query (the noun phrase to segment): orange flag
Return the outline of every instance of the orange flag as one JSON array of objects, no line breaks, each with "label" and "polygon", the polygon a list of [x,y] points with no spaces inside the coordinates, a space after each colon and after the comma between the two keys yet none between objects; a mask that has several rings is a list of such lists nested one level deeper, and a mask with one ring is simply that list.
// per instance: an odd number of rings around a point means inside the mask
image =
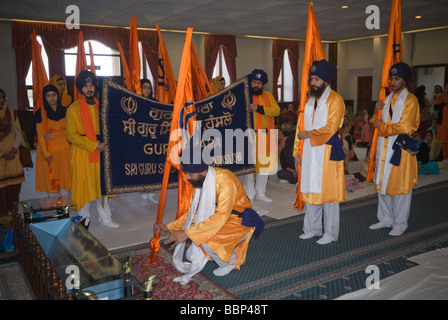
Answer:
[{"label": "orange flag", "polygon": [[47,121],[45,109],[41,107],[43,107],[43,89],[49,82],[48,78],[42,58],[41,51],[41,46],[38,42],[36,32],[34,29],[31,35],[32,53],[32,68],[33,90],[33,113],[42,108],[42,117],[44,120],[44,114]]},{"label": "orange flag", "polygon": [[77,100],[80,98],[81,94],[78,90],[76,86],[76,79],[79,74],[81,71],[88,70],[88,68],[85,51],[84,42],[83,32],[79,30],[78,39],[77,59],[76,63],[75,74],[74,97],[74,99]]},{"label": "orange flag", "polygon": [[[33,112],[35,112],[41,108],[42,125],[44,133],[45,134],[49,133],[48,124],[48,120],[45,108],[43,102],[45,97],[43,97],[43,88],[50,83],[49,82],[48,78],[42,58],[41,51],[41,45],[38,43],[35,30],[34,29],[31,36],[32,56],[32,68],[33,90]],[[49,176],[52,189],[59,189],[59,185],[58,181],[54,178],[53,160],[51,157],[49,160]],[[46,143],[47,150],[51,153],[52,151],[52,144],[51,140],[47,140]]]},{"label": "orange flag", "polygon": [[176,82],[171,64],[165,42],[164,42],[162,38],[161,31],[158,24],[156,24],[158,35],[159,42],[158,53],[158,72],[157,93],[156,97],[158,101],[162,103],[169,104],[173,103],[176,95]]},{"label": "orange flag", "polygon": [[[309,97],[309,84],[308,80],[309,76],[309,71],[314,61],[324,59],[325,57],[321,41],[321,39],[317,23],[313,9],[313,3],[309,1],[308,10],[308,15],[306,36],[305,49],[305,53],[302,70],[301,89],[299,109],[298,111],[299,115],[299,119],[297,123],[297,132],[305,130],[304,117],[304,109]],[[301,172],[301,167],[299,164],[298,169],[298,180],[296,201],[294,205],[298,210],[304,209],[304,203],[302,199],[302,193],[300,192]],[[298,156],[302,161],[303,141],[296,138],[294,146],[294,156]]]},{"label": "orange flag", "polygon": [[128,66],[124,52],[124,51],[120,42],[117,43],[120,54],[122,66],[123,68],[123,74],[126,87],[130,90],[132,86],[131,81],[130,71]]},{"label": "orange flag", "polygon": [[194,92],[195,101],[199,101],[204,99],[208,97],[214,93],[214,91],[207,76],[198,56],[194,45],[192,45],[192,77]]},{"label": "orange flag", "polygon": [[90,71],[94,73],[96,76],[96,70],[94,60],[94,56],[92,46],[90,41],[88,42],[89,48],[90,64]]},{"label": "orange flag", "polygon": [[[162,184],[157,215],[156,224],[160,224],[162,220],[166,196],[167,187],[171,166],[177,167],[179,174],[178,207],[178,215],[180,211],[179,207],[183,207],[184,213],[188,207],[189,203],[179,203],[184,200],[183,194],[189,194],[193,187],[185,180],[185,174],[180,170],[179,157],[180,149],[183,137],[177,134],[176,130],[181,129],[188,130],[188,138],[192,136],[194,128],[192,124],[195,119],[195,108],[193,92],[191,68],[191,46],[192,28],[188,28],[183,52],[179,74],[178,89],[175,96],[173,114],[171,125],[170,134]],[[151,261],[154,265],[157,260],[157,256],[160,246],[160,232],[154,229],[154,238],[150,241],[151,255]]]},{"label": "orange flag", "polygon": [[129,89],[139,95],[141,95],[140,76],[141,67],[139,50],[138,45],[138,33],[136,19],[135,15],[130,22],[130,46],[129,69],[130,83],[131,87]]},{"label": "orange flag", "polygon": [[[380,92],[379,96],[379,100],[385,101],[387,96],[390,92],[390,85],[389,72],[392,66],[397,63],[403,61],[403,52],[401,26],[401,0],[393,0],[392,3],[391,13],[389,25],[389,30],[387,43],[384,62],[383,63],[382,79]],[[375,127],[370,152],[369,164],[368,167],[366,181],[369,182],[373,181],[374,167],[375,169],[375,157],[377,145],[378,133]],[[377,119],[381,119],[382,114],[382,110],[377,111]]]}]

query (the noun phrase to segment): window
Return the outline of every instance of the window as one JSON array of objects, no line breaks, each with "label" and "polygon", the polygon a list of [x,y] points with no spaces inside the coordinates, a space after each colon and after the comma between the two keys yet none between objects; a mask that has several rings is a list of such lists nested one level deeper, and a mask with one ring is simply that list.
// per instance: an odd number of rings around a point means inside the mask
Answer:
[{"label": "window", "polygon": [[[120,83],[120,78],[122,82],[122,71],[121,58],[119,52],[106,46],[100,42],[93,40],[89,40],[84,42],[87,63],[90,69],[91,60],[90,59],[89,42],[91,43],[94,56],[94,61],[96,73],[99,77],[104,76],[111,77],[113,81]],[[77,52],[77,46],[73,48],[65,50],[65,62],[67,86],[70,94],[72,89],[76,70]],[[153,78],[144,54],[142,48],[140,41],[139,43],[139,49],[141,61],[141,78],[147,78],[153,83]],[[27,92],[31,110],[33,107],[33,90],[32,67],[32,62],[26,78]],[[47,72],[48,79],[50,79],[48,57],[42,44],[42,40],[40,36],[37,36],[37,41],[42,45],[42,57],[45,68]]]},{"label": "window", "polygon": [[283,64],[279,74],[279,77],[277,81],[278,95],[279,101],[289,102],[293,101],[293,79],[291,66],[289,60],[288,50],[285,50],[283,60]]},{"label": "window", "polygon": [[214,78],[218,76],[222,76],[225,80],[226,82],[226,86],[227,86],[231,83],[230,78],[227,67],[224,57],[223,50],[222,46],[221,46],[218,52],[218,54],[215,66],[213,73],[212,78]]},{"label": "window", "polygon": [[[120,56],[119,52],[108,47],[97,41],[94,40],[84,41],[84,46],[85,50],[87,63],[90,70],[90,54],[88,42],[92,43],[91,44],[94,55],[94,60],[95,68],[97,76],[107,76],[111,77],[116,76],[121,76],[121,65]],[[67,77],[74,76],[76,71],[77,51],[77,47],[65,50],[65,57],[66,75]]]},{"label": "window", "polygon": [[145,78],[150,80],[152,84],[153,89],[154,91],[154,81],[153,76],[151,72],[145,55],[142,48],[141,42],[139,42],[139,49],[141,61],[141,79],[143,79]]},{"label": "window", "polygon": [[[26,78],[26,82],[27,92],[30,108],[31,109],[33,109],[33,90],[32,65],[32,61]],[[36,38],[38,42],[41,46],[41,53],[44,66],[47,73],[47,77],[50,78],[49,75],[49,68],[48,57],[47,55],[40,36],[36,36]]]}]

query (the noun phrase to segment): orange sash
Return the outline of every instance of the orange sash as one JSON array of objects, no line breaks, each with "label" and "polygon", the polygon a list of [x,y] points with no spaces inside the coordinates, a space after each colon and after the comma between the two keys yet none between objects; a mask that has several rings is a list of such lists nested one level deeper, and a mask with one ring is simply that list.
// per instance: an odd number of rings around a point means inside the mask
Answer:
[{"label": "orange sash", "polygon": [[[83,128],[87,137],[97,142],[97,139],[95,129],[92,118],[90,113],[89,106],[85,99],[81,96],[78,100],[79,107],[81,120]],[[89,157],[90,163],[99,162],[100,158],[99,153],[97,149],[93,150],[95,151],[89,153]],[[99,120],[99,102],[95,97],[96,110],[98,115]]]},{"label": "orange sash", "polygon": [[[54,173],[53,158],[50,158],[48,162],[49,168],[49,177],[52,189],[60,190],[60,185],[58,181],[56,179]],[[47,134],[51,132],[49,132],[48,123],[48,119],[44,105],[40,108],[41,112],[42,120],[43,132],[45,136]],[[52,154],[52,143],[51,139],[46,141],[47,151]]]},{"label": "orange sash", "polygon": [[444,102],[446,96],[446,92],[445,91],[440,95],[438,95],[440,96],[436,99],[434,104],[440,104]]},{"label": "orange sash", "polygon": [[[259,150],[263,150],[261,143],[262,141],[261,137],[262,121],[262,114],[256,112],[256,124],[258,136]],[[268,123],[267,142],[267,152],[270,152],[270,136],[271,130],[275,129],[274,128],[274,118],[269,116],[267,116]],[[263,96],[263,100],[265,104],[264,107],[271,107],[271,103],[269,98],[267,94],[263,91],[262,96]],[[253,103],[257,105],[262,105],[257,95],[253,95]]]}]

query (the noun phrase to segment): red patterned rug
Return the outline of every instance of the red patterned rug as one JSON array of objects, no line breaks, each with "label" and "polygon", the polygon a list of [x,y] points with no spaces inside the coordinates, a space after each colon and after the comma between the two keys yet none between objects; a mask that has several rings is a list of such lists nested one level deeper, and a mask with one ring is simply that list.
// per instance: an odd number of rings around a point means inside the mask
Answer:
[{"label": "red patterned rug", "polygon": [[119,249],[112,252],[121,262],[131,255],[131,261],[132,273],[139,281],[143,281],[147,279],[149,275],[156,274],[157,276],[153,283],[153,300],[234,300],[238,298],[200,273],[194,276],[190,282],[183,286],[172,280],[181,275],[172,265],[172,253],[162,246],[161,247],[158,254],[157,264],[153,265],[150,261],[150,250],[147,245],[144,247],[135,247],[127,249]]}]

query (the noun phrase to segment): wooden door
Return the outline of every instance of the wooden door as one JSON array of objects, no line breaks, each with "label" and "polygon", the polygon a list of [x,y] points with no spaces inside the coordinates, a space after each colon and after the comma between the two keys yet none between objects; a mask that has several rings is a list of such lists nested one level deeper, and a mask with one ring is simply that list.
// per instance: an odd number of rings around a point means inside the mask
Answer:
[{"label": "wooden door", "polygon": [[357,112],[362,110],[366,110],[370,111],[369,109],[372,99],[372,76],[360,76],[362,77],[358,77],[357,92]]}]

